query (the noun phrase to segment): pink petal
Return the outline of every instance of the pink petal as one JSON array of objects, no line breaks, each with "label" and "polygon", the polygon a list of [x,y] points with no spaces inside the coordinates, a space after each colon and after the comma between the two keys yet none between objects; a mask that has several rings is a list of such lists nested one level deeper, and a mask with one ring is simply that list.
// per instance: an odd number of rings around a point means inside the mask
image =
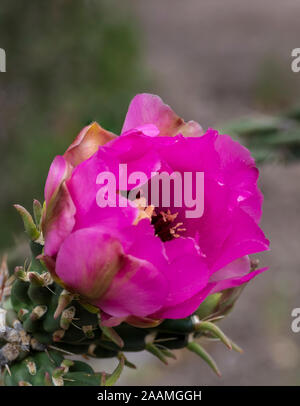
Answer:
[{"label": "pink petal", "polygon": [[210,273],[203,258],[201,256],[199,248],[193,239],[189,238],[181,238],[170,241],[163,244],[157,236],[154,236],[154,228],[147,219],[139,222],[137,226],[124,230],[124,235],[127,235],[127,240],[132,241],[126,251],[128,253],[142,259],[150,262],[165,275],[168,282],[169,292],[164,306],[171,306],[186,300],[191,297],[204,288],[208,282]]},{"label": "pink petal", "polygon": [[211,294],[214,293],[219,292],[223,290],[239,286],[251,280],[252,279],[257,275],[267,270],[268,268],[269,267],[265,267],[248,273],[242,276],[237,277],[233,277],[226,279],[221,279],[210,283],[209,286],[212,286]]},{"label": "pink petal", "polygon": [[43,222],[43,229],[45,240],[45,255],[50,256],[54,256],[58,251],[61,244],[68,235],[69,235],[73,228],[75,223],[75,218],[76,208],[70,196],[67,186],[63,183],[60,188],[56,198],[47,208],[46,212],[46,216]]},{"label": "pink petal", "polygon": [[74,167],[91,157],[98,149],[100,145],[101,146],[114,139],[116,135],[104,129],[103,129],[98,123],[94,122],[89,125],[83,128],[76,138],[66,151],[64,155],[65,159]]},{"label": "pink petal", "polygon": [[[161,166],[161,160],[159,155],[153,147],[153,135],[150,136],[146,135],[140,131],[132,130],[119,137],[113,142],[99,151],[98,155],[101,158],[102,151],[110,155],[113,159],[117,160],[120,164],[126,163],[127,167],[128,176],[133,172],[142,172],[146,174],[149,179],[151,176],[151,172],[158,171]],[[116,173],[117,177],[118,173]]]},{"label": "pink petal", "polygon": [[[210,292],[207,288],[210,272],[200,254],[199,249],[192,239],[179,238],[165,243],[166,253],[169,259],[169,267],[164,271],[169,283],[169,294],[163,308],[151,315],[151,317],[159,319],[166,318],[181,318],[191,314],[198,307],[202,300],[208,295],[203,292]],[[201,300],[201,294],[203,297]]]},{"label": "pink petal", "polygon": [[210,279],[210,282],[219,281],[225,279],[231,278],[240,277],[248,273],[250,269],[250,260],[248,256],[244,256],[244,257],[238,259],[230,263],[223,268],[213,273]]},{"label": "pink petal", "polygon": [[261,208],[262,204],[262,195],[257,186],[257,183],[259,172],[255,165],[255,162],[251,155],[249,150],[243,146],[238,142],[233,140],[230,136],[219,134],[215,143],[215,147],[221,159],[221,167],[223,170],[224,181],[235,193],[235,198],[241,204],[239,204],[242,209],[252,216],[257,223],[260,220],[262,212]]},{"label": "pink petal", "polygon": [[169,284],[169,293],[165,305],[165,307],[173,306],[181,303],[192,297],[206,286],[209,280],[210,272],[204,260],[201,256],[198,248],[193,239],[179,238],[165,243],[166,254],[169,259],[169,265],[164,272]]},{"label": "pink petal", "polygon": [[51,198],[55,193],[58,189],[61,184],[67,177],[69,173],[69,168],[67,163],[63,156],[56,156],[51,165],[48,174],[45,186],[45,190],[44,192],[46,203],[48,204]]},{"label": "pink petal", "polygon": [[201,138],[190,138],[176,137],[176,142],[171,145],[165,146],[159,142],[158,137],[152,141],[157,148],[162,161],[165,161],[174,171],[185,172],[189,171],[194,172],[204,172],[205,179],[211,179],[228,188],[230,192],[228,205],[233,206],[238,206],[258,222],[261,216],[262,195],[257,186],[257,181],[259,173],[254,161],[248,150],[232,139],[228,136],[219,134],[214,129],[209,129]]},{"label": "pink petal", "polygon": [[126,256],[126,260],[122,268],[114,278],[110,287],[104,297],[99,300],[94,302],[97,305],[107,313],[117,317],[123,317],[131,315],[142,317],[151,314],[162,306],[165,300],[168,288],[167,282],[163,274],[158,271],[151,263],[131,256]]},{"label": "pink petal", "polygon": [[79,293],[89,299],[95,300],[100,298],[106,291],[112,280],[122,266],[124,258],[123,250],[119,242],[107,233],[103,233],[95,228],[89,228],[76,231],[69,235],[62,244],[58,253],[56,263],[56,273],[70,289]]},{"label": "pink petal", "polygon": [[233,213],[231,220],[232,220],[232,228],[230,233],[223,245],[219,253],[219,256],[213,264],[213,270],[215,271],[220,269],[238,258],[248,255],[264,251],[269,249],[269,242],[265,237],[263,232],[252,218],[241,209],[236,209]]},{"label": "pink petal", "polygon": [[130,315],[141,316],[146,316],[161,307],[164,303],[167,292],[167,285],[166,278],[149,262],[125,254],[119,241],[105,229],[88,228],[76,231],[66,238],[58,254],[56,264],[56,273],[70,289],[80,293],[85,298],[109,315],[115,317],[125,317]]},{"label": "pink petal", "polygon": [[145,219],[140,221],[136,226],[127,227],[127,228],[123,230],[123,245],[126,253],[130,255],[147,261],[152,263],[155,267],[159,269],[165,269],[168,265],[168,261],[167,257],[165,253],[165,248],[163,243],[158,237],[154,235],[154,229],[149,220]]},{"label": "pink petal", "polygon": [[71,170],[70,166],[62,156],[57,156],[54,160],[50,168],[45,187],[45,193],[46,209],[43,215],[42,227],[45,240],[45,254],[49,256],[54,256],[57,252],[61,243],[72,230],[74,226],[75,222],[74,218],[76,210],[68,189],[64,181],[70,176]]},{"label": "pink petal", "polygon": [[[128,204],[126,211],[118,205],[115,207],[99,207],[97,203],[97,194],[102,186],[96,183],[99,173],[108,172],[115,174],[118,182],[118,161],[111,155],[101,149],[89,159],[76,167],[72,175],[71,179],[67,182],[70,193],[76,207],[76,222],[74,230],[82,228],[92,227],[98,224],[102,224],[117,230],[123,227],[131,225],[134,221],[137,215],[137,209],[132,207]],[[124,200],[116,194],[116,199]]]},{"label": "pink petal", "polygon": [[200,305],[211,292],[214,287],[208,284],[205,288],[195,295],[179,305],[167,307],[164,307],[160,310],[156,312],[152,315],[153,318],[170,319],[175,319],[184,318],[190,315],[197,310]]},{"label": "pink petal", "polygon": [[158,128],[153,124],[146,124],[139,127],[137,127],[137,130],[141,132],[145,135],[152,137],[154,137],[158,136],[160,132]]},{"label": "pink petal", "polygon": [[173,136],[180,133],[186,136],[198,136],[202,135],[202,130],[201,126],[193,121],[186,123],[180,117],[176,115],[168,105],[164,104],[160,97],[150,94],[137,94],[131,102],[126,116],[122,131],[122,133],[132,129],[135,129],[147,124],[154,124],[160,131],[160,136]]},{"label": "pink petal", "polygon": [[153,316],[157,316],[161,318],[168,318],[172,319],[183,318],[188,316],[195,312],[200,305],[205,299],[209,295],[226,289],[239,286],[249,281],[259,274],[263,272],[269,268],[263,268],[258,270],[251,272],[241,277],[231,278],[225,280],[221,280],[217,282],[208,283],[208,285],[201,291],[193,297],[177,306],[167,308],[167,306],[160,311],[155,313]]}]

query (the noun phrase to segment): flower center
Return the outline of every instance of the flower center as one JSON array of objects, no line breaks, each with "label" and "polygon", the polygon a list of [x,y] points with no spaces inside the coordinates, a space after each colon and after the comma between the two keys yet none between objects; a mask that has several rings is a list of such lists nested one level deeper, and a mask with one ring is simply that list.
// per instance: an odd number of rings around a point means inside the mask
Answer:
[{"label": "flower center", "polygon": [[186,231],[186,229],[181,227],[184,224],[181,222],[175,222],[179,212],[172,214],[169,208],[167,211],[161,211],[157,214],[154,208],[152,215],[151,222],[155,229],[155,235],[159,236],[159,237],[163,242],[172,240],[172,239],[180,237],[180,232]]},{"label": "flower center", "polygon": [[149,219],[155,230],[155,235],[159,237],[163,242],[172,240],[180,237],[180,232],[186,231],[186,228],[181,227],[184,223],[175,221],[178,215],[178,212],[172,214],[170,209],[157,213],[157,209],[152,205],[147,205],[146,198],[139,196],[134,202],[136,206],[139,210],[139,213],[133,224],[138,224],[142,220],[146,218]]}]

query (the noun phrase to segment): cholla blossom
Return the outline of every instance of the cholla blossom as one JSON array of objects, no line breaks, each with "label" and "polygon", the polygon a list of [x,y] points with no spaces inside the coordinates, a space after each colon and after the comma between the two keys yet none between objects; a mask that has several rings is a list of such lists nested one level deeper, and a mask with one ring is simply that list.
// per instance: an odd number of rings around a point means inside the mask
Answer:
[{"label": "cholla blossom", "polygon": [[[132,100],[120,136],[110,133],[95,123],[84,128],[63,156],[57,156],[51,165],[45,188],[45,207],[43,219],[43,232],[45,240],[44,260],[53,274],[69,290],[80,294],[83,299],[101,309],[102,318],[107,325],[116,325],[125,320],[129,323],[149,322],[167,318],[183,318],[193,313],[208,295],[245,283],[267,268],[251,270],[249,255],[267,250],[270,244],[258,224],[262,213],[262,195],[257,186],[258,170],[248,150],[227,135],[223,135],[212,129],[203,132],[199,124],[192,121],[186,123],[156,96],[148,94],[139,94]],[[141,196],[134,200],[135,204],[99,207],[96,196],[101,186],[97,180],[100,173],[110,172],[119,180],[119,166],[126,164],[127,176],[142,171],[146,177],[143,187],[148,188],[154,180],[153,173],[172,173],[199,172],[204,173],[204,212],[199,218],[189,218],[185,215],[187,208],[183,200],[182,207],[175,207],[173,198],[169,208],[151,204],[151,198],[146,205],[138,204],[143,201]],[[131,190],[117,190],[119,200],[125,204]]]}]

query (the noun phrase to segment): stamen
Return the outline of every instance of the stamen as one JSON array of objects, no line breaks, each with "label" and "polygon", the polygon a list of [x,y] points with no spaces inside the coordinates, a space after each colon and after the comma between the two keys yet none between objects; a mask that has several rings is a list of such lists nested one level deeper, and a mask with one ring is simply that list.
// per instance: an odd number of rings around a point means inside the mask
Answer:
[{"label": "stamen", "polygon": [[162,211],[159,213],[162,215],[164,222],[168,222],[167,221],[171,222],[175,220],[178,215],[178,212],[177,212],[172,215],[170,211],[170,209],[168,209],[167,213]]},{"label": "stamen", "polygon": [[134,202],[139,210],[139,213],[133,224],[136,225],[143,219],[147,218],[151,221],[154,211],[155,207],[152,205],[146,206],[146,199],[142,197],[143,198],[136,199]]},{"label": "stamen", "polygon": [[182,227],[183,223],[179,222],[172,226],[172,224],[177,217],[179,212],[172,214],[169,208],[166,212],[162,211],[157,215],[155,211],[153,212],[152,219],[152,223],[155,228],[155,234],[160,237],[161,241],[168,241],[180,237],[180,232],[186,231],[186,229]]},{"label": "stamen", "polygon": [[180,233],[186,231],[186,228],[182,227],[183,223],[178,221],[175,225],[173,225],[175,220],[178,216],[179,212],[171,213],[170,209],[167,209],[167,211],[160,211],[158,214],[155,210],[155,206],[151,205],[147,205],[147,201],[144,196],[139,196],[134,202],[139,211],[138,215],[133,224],[136,225],[142,220],[146,218],[150,220],[155,230],[155,235],[159,237],[163,241],[168,241],[181,236]]}]

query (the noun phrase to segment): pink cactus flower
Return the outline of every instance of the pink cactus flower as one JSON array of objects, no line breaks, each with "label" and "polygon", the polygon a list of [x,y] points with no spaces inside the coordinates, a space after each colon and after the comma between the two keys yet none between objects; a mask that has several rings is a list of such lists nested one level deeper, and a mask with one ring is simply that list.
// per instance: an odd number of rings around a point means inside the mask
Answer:
[{"label": "pink cactus flower", "polygon": [[[186,317],[194,312],[208,295],[246,283],[267,268],[251,271],[249,255],[270,249],[269,244],[258,224],[262,213],[262,195],[257,186],[258,170],[249,151],[227,135],[222,135],[211,128],[204,134],[199,124],[191,121],[186,123],[156,96],[148,94],[139,94],[131,101],[120,137],[108,132],[95,123],[84,128],[63,156],[57,156],[51,165],[45,188],[45,207],[43,219],[43,232],[45,240],[44,260],[69,291],[78,293],[88,302],[98,307],[107,325],[116,325],[125,320],[137,324],[141,321]],[[122,204],[115,207],[98,207],[97,196],[100,186],[97,182],[98,173],[110,172],[120,181],[119,164],[127,164],[127,176],[137,172],[144,172],[146,179],[144,186],[148,188],[153,181],[153,173],[171,173],[204,172],[204,211],[200,218],[186,218],[187,206],[177,207],[172,200],[169,207],[152,206],[150,201],[148,206],[141,208],[138,203],[126,204],[129,190],[115,190]]]}]

